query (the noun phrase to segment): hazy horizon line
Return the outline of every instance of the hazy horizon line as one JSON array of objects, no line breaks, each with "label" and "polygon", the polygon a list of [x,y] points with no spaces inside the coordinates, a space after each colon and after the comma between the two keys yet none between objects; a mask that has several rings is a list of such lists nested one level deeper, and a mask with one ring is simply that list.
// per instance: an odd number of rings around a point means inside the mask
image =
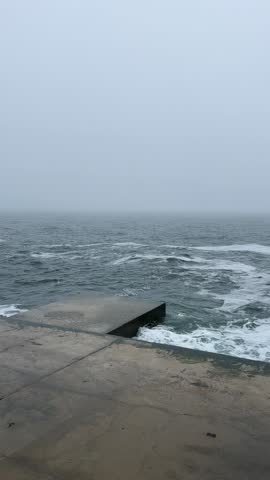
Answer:
[{"label": "hazy horizon line", "polygon": [[4,209],[0,208],[0,215],[12,214],[21,215],[29,214],[52,215],[104,215],[109,216],[120,215],[138,215],[142,216],[157,215],[172,215],[195,216],[243,216],[247,217],[256,216],[270,216],[270,211],[263,211],[255,210],[251,211],[237,210],[179,210],[174,209],[160,210],[137,210],[133,209],[127,210],[116,210],[102,209],[98,210],[76,209],[54,209],[56,210],[48,209]]}]

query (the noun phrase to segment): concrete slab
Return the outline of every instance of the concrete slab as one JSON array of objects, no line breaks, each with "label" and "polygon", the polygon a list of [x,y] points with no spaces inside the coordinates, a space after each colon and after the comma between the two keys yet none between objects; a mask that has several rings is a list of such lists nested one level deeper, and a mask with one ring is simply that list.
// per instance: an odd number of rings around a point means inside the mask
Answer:
[{"label": "concrete slab", "polygon": [[211,359],[185,358],[170,350],[156,348],[137,342],[116,340],[112,344],[22,390],[0,402],[1,421],[0,434],[0,451],[3,459],[0,463],[0,478],[21,480],[25,478],[69,480],[76,478],[80,480],[93,479],[174,479],[231,479],[246,480],[255,476],[263,480],[269,479],[270,465],[268,451],[270,436],[270,421],[269,412],[270,382],[268,376],[256,375],[252,367],[236,371],[217,366]]},{"label": "concrete slab", "polygon": [[107,334],[109,333],[129,337],[136,335],[139,326],[150,323],[161,323],[165,315],[165,304],[150,301],[127,298],[128,297],[96,295],[82,295],[74,297],[68,297],[65,301],[44,306],[11,318],[10,323],[16,323],[27,322],[36,325],[41,325],[58,327],[71,331],[91,332],[102,334]]},{"label": "concrete slab", "polygon": [[[50,431],[52,432],[59,429],[62,423],[66,424],[71,419],[81,415],[82,411],[89,408],[94,412],[97,401],[95,398],[91,401],[89,397],[72,392],[55,391],[40,381],[26,387],[3,399],[0,403],[0,457],[4,458],[9,457],[16,452],[18,454],[24,448],[31,444]],[[0,477],[2,480],[2,464],[0,461]]]},{"label": "concrete slab", "polygon": [[10,331],[12,329],[16,328],[15,326],[11,325],[10,324],[5,318],[0,315],[0,336],[2,336],[6,331]]},{"label": "concrete slab", "polygon": [[[0,352],[5,349],[9,347],[10,343],[9,344],[7,333],[14,331],[16,332],[17,328],[16,325],[11,324],[8,322],[4,320],[6,319],[0,317]],[[21,343],[21,338],[20,341]]]},{"label": "concrete slab", "polygon": [[6,365],[0,365],[0,401],[4,399],[7,396],[27,385],[31,384],[35,379],[31,373],[24,372],[15,370]]},{"label": "concrete slab", "polygon": [[45,328],[39,327],[33,327],[26,325],[25,327],[22,323],[19,327],[15,324],[11,324],[9,329],[2,332],[0,330],[0,353],[3,351],[8,349],[17,345],[23,345],[27,341],[32,341],[36,340],[45,334],[50,332],[50,330]]},{"label": "concrete slab", "polygon": [[[24,386],[29,385],[46,376],[56,371],[69,365],[73,362],[86,356],[113,342],[113,337],[109,336],[91,335],[74,332],[61,331],[54,329],[42,328],[36,327],[36,333],[34,327],[26,327],[19,330],[13,330],[6,332],[6,343],[11,345],[0,353],[0,399],[16,391]],[[21,342],[19,337],[22,336]]]}]

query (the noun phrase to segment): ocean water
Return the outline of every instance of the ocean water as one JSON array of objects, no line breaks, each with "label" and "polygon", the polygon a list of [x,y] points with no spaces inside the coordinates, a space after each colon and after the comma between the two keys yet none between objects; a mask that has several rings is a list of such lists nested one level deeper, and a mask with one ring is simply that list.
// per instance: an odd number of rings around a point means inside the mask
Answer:
[{"label": "ocean water", "polygon": [[2,215],[0,217],[0,319],[41,304],[45,304],[71,294],[96,291],[117,295],[132,296],[166,301],[168,314],[164,324],[153,329],[141,328],[138,339],[170,344],[258,360],[270,361],[270,218],[189,217],[178,215],[121,215],[117,216],[95,215]]}]

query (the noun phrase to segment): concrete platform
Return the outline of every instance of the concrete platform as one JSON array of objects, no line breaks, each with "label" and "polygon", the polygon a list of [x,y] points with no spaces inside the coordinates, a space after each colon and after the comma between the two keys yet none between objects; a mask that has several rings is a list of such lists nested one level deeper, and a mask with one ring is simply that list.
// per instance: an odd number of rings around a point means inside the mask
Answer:
[{"label": "concrete platform", "polygon": [[165,303],[160,303],[143,300],[136,300],[127,297],[96,295],[81,295],[67,298],[65,301],[50,304],[27,312],[12,318],[13,321],[17,322],[21,321],[25,324],[30,324],[61,328],[65,330],[88,333],[89,332],[94,333],[105,334],[109,333],[122,336],[129,337],[136,335],[138,328],[143,325],[151,323],[153,324],[161,322],[165,315]]},{"label": "concrete platform", "polygon": [[[192,479],[205,480],[235,479],[239,480],[270,479],[269,443],[270,439],[270,367],[266,364],[189,351],[184,349],[157,346],[104,333],[75,331],[76,327],[69,316],[70,323],[63,320],[57,325],[34,321],[32,315],[0,321],[0,479],[7,480],[136,480]],[[40,312],[58,311],[59,305]],[[48,317],[40,313],[39,319]],[[74,298],[70,305],[74,308]]]}]

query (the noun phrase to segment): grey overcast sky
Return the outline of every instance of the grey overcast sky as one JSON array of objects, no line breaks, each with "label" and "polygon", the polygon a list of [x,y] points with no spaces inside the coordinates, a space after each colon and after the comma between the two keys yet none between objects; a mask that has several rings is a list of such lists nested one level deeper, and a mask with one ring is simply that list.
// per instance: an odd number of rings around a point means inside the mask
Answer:
[{"label": "grey overcast sky", "polygon": [[0,177],[0,209],[85,210],[150,210],[270,212],[270,0],[0,0]]}]

